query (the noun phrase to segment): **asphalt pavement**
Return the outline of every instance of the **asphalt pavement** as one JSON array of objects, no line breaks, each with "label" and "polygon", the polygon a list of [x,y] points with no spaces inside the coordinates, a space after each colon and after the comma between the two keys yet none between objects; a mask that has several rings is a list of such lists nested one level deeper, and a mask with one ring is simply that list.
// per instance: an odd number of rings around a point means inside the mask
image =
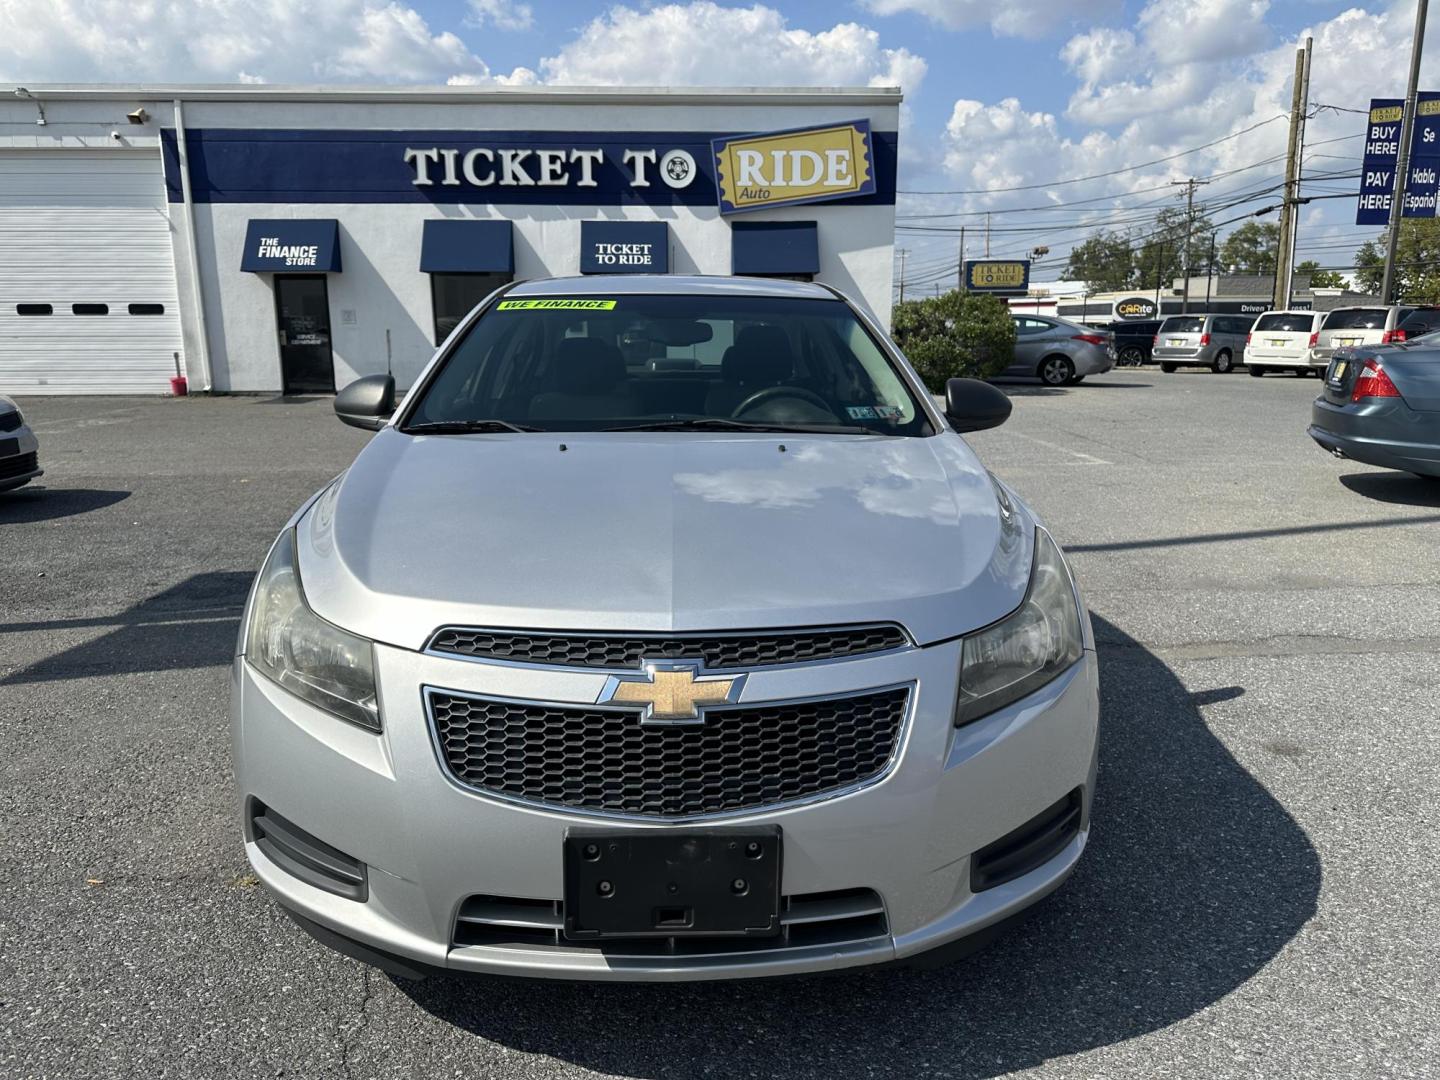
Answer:
[{"label": "asphalt pavement", "polygon": [[1303,434],[1317,380],[1188,372],[1165,376],[1152,368],[1112,373],[1063,390],[1011,384],[1016,413],[1007,426],[971,437],[982,459],[1035,506],[1070,553],[1095,618],[1102,668],[1102,753],[1092,844],[1072,880],[1026,925],[961,966],[738,984],[611,986],[496,980],[399,983],[319,947],[282,915],[246,870],[229,762],[227,663],[250,576],[293,507],[342,468],[368,436],[332,419],[328,402],[271,398],[23,400],[42,438],[43,482],[0,500],[0,1076],[709,1077],[1434,1077],[1440,1056],[1440,485],[1325,457]]}]

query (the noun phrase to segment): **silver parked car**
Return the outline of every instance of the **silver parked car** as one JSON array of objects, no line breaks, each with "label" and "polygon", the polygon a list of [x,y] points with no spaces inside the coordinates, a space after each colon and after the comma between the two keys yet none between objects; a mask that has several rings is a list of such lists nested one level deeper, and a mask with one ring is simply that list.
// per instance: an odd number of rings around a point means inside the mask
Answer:
[{"label": "silver parked car", "polygon": [[38,438],[26,423],[17,403],[7,396],[0,395],[0,492],[18,488],[43,475],[38,460]]},{"label": "silver parked car", "polygon": [[1228,373],[1244,360],[1246,341],[1253,321],[1250,317],[1207,314],[1168,316],[1157,331],[1153,351],[1153,359],[1159,363],[1163,373],[1173,373],[1180,366],[1209,366],[1215,373]]},{"label": "silver parked car", "polygon": [[1012,315],[1016,328],[1016,340],[1013,363],[1000,374],[1005,377],[1036,377],[1049,386],[1074,385],[1090,375],[1103,373],[1112,369],[1116,361],[1114,333],[1045,316],[1028,315]]},{"label": "silver parked car", "polygon": [[232,725],[247,856],[260,880],[301,925],[335,948],[411,978],[434,970],[609,980],[713,979],[809,972],[964,951],[1061,884],[1085,848],[1096,766],[1097,672],[1090,623],[1060,548],[1017,495],[986,471],[957,431],[994,427],[1010,414],[1006,396],[983,382],[951,380],[943,415],[878,325],[828,286],[780,281],[642,275],[544,280],[505,287],[469,315],[395,411],[393,379],[371,375],[338,394],[335,408],[347,422],[379,431],[346,472],[297,511],[269,552],[248,601],[234,669]]},{"label": "silver parked car", "polygon": [[1440,307],[1413,305],[1371,305],[1335,308],[1325,315],[1312,356],[1316,364],[1327,368],[1338,349],[1384,345],[1405,341],[1440,329]]}]

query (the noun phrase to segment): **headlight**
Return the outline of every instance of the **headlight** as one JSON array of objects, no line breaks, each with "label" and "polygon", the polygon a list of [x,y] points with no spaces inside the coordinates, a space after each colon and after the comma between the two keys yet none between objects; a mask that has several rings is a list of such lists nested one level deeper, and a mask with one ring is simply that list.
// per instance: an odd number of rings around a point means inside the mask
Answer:
[{"label": "headlight", "polygon": [[1026,597],[1020,608],[1002,621],[964,639],[960,688],[955,721],[957,727],[986,715],[1033,692],[1078,661],[1084,648],[1078,603],[1070,577],[1057,546],[1045,531],[1037,528],[1032,573]]},{"label": "headlight", "polygon": [[295,695],[336,716],[373,731],[380,731],[371,642],[340,629],[312,613],[304,598],[295,555],[295,530],[286,531],[276,544],[260,574],[247,631],[246,658],[255,669]]}]

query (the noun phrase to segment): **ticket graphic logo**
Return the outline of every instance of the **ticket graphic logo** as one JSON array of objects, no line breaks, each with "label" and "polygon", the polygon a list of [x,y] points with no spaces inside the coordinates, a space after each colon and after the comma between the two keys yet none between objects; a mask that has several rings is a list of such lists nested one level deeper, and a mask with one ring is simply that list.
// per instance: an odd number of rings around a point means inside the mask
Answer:
[{"label": "ticket graphic logo", "polygon": [[724,213],[833,200],[874,194],[877,190],[870,122],[862,119],[834,125],[713,139],[712,148],[715,157],[719,209]]}]

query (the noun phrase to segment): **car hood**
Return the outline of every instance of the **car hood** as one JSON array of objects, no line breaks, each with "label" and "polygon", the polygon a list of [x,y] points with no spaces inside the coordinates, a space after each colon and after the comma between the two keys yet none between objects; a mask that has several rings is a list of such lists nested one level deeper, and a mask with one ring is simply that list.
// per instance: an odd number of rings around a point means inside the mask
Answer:
[{"label": "car hood", "polygon": [[961,634],[1004,617],[1022,601],[1029,574],[1034,526],[1018,503],[1003,521],[995,485],[963,440],[949,434],[926,438],[674,433],[549,433],[413,437],[387,427],[299,522],[300,573],[308,600],[319,616],[359,634],[406,648],[420,648],[441,625],[587,630],[672,631],[766,628],[897,620],[922,644]]}]

